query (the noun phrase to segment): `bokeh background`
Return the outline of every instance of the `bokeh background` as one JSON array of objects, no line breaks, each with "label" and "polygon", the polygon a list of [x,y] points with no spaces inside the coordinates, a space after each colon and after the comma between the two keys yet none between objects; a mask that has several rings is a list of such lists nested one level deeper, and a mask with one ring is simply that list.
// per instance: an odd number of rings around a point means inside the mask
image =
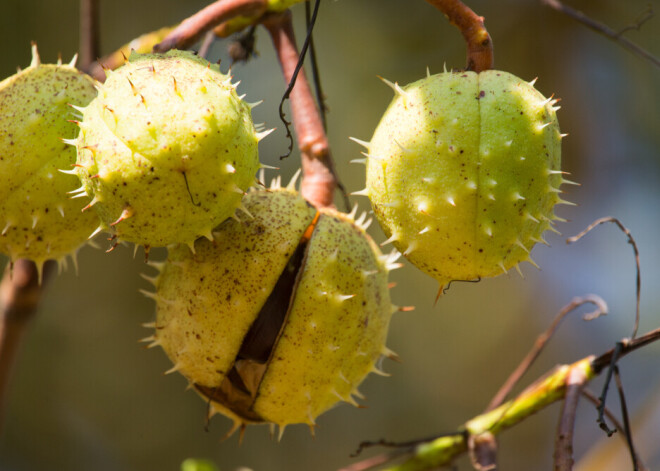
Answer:
[{"label": "bokeh background", "polygon": [[[558,226],[564,236],[547,235],[552,247],[539,246],[531,253],[542,270],[523,265],[524,280],[516,273],[472,284],[456,284],[434,305],[437,284],[408,264],[393,274],[395,304],[416,306],[416,310],[394,316],[388,344],[404,361],[383,363],[391,378],[370,377],[363,386],[366,410],[343,405],[320,417],[315,440],[305,426],[289,426],[280,444],[270,439],[267,427],[250,428],[241,447],[235,438],[219,442],[231,423],[218,415],[204,432],[205,405],[193,392],[184,392],[185,379],[161,374],[171,366],[160,349],[146,350],[137,341],[150,333],[139,324],[154,320],[154,305],[137,291],[148,286],[139,273],[151,273],[140,256],[132,258],[132,248],[121,247],[110,254],[88,246],[80,251],[78,276],[72,269],[51,280],[22,348],[14,373],[0,448],[1,471],[61,470],[177,470],[186,457],[208,457],[224,471],[245,467],[255,470],[333,470],[353,462],[349,456],[364,439],[410,440],[452,430],[481,410],[559,309],[574,296],[597,292],[610,304],[610,315],[587,324],[576,315],[569,318],[523,382],[528,383],[553,366],[604,351],[631,331],[635,304],[635,267],[630,245],[613,225],[604,226],[571,247],[563,241],[603,215],[618,216],[635,235],[641,254],[642,279],[641,332],[660,326],[660,70],[592,31],[532,0],[472,1],[468,4],[483,17],[495,44],[496,66],[530,80],[538,76],[537,89],[561,97],[560,125],[570,135],[563,143],[563,166],[582,187],[567,187],[565,197],[579,206],[558,208],[558,215],[571,220]],[[329,137],[339,173],[348,190],[357,191],[364,187],[364,167],[347,163],[362,151],[348,136],[368,140],[391,98],[391,90],[377,79],[377,75],[405,84],[446,67],[464,67],[466,50],[461,35],[439,12],[421,0],[325,0],[321,6],[315,37],[323,83],[329,106]],[[30,40],[37,40],[43,62],[54,62],[60,52],[66,61],[78,49],[78,0],[0,0],[0,77],[30,63]],[[280,163],[279,158],[288,145],[276,111],[284,84],[266,31],[258,30],[257,58],[232,69],[249,101],[265,100],[254,112],[254,119],[278,130],[260,144],[261,161],[281,167],[283,179],[289,179],[300,163],[297,154]],[[660,469],[660,345],[654,344],[622,360],[621,367],[640,452],[652,469]],[[207,4],[199,0],[103,0],[101,32],[103,54],[139,35],[179,21]],[[559,405],[554,405],[500,436],[500,467],[509,470],[550,469]],[[585,403],[578,410],[575,450],[583,471],[631,469],[619,436],[606,440],[596,424],[596,411]],[[617,29],[633,22],[650,4],[644,0],[571,1],[572,5]],[[660,16],[627,36],[660,56]],[[214,44],[209,57],[228,69],[226,41]],[[299,40],[304,36],[304,6],[294,8]],[[364,197],[353,197],[363,211],[370,209]],[[385,239],[375,224],[371,231],[377,242]],[[163,252],[153,251],[152,259],[164,258]],[[471,469],[464,458],[457,469]],[[613,394],[611,406],[619,410]]]}]

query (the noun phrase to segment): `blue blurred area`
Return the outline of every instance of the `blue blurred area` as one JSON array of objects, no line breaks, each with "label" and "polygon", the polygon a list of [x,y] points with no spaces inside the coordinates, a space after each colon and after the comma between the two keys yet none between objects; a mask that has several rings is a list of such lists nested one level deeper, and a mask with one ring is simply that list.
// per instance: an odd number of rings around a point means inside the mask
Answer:
[{"label": "blue blurred area", "polygon": [[[635,303],[635,267],[631,248],[614,225],[605,225],[570,247],[563,242],[601,216],[617,216],[633,233],[640,249],[642,274],[642,332],[660,326],[660,184],[660,70],[579,24],[533,1],[473,1],[468,4],[483,17],[495,44],[496,66],[529,80],[538,77],[537,89],[561,98],[560,125],[570,135],[564,140],[563,166],[581,186],[565,187],[565,198],[579,205],[559,207],[558,214],[571,222],[558,224],[563,236],[547,235],[552,247],[537,246],[531,254],[542,270],[523,265],[524,280],[515,273],[474,284],[456,284],[434,305],[437,283],[407,264],[394,274],[393,302],[417,307],[415,311],[395,315],[388,344],[404,361],[383,363],[391,378],[370,377],[360,389],[367,397],[365,410],[343,405],[321,417],[314,440],[306,427],[289,427],[280,443],[270,440],[267,427],[250,428],[241,447],[235,438],[220,442],[231,421],[216,416],[207,434],[204,430],[205,404],[185,389],[185,379],[161,374],[171,366],[161,350],[145,350],[136,342],[150,333],[139,325],[153,319],[154,305],[137,291],[148,286],[138,273],[154,273],[127,247],[109,254],[88,247],[81,250],[79,276],[71,270],[52,280],[23,347],[13,379],[5,430],[0,443],[0,470],[176,470],[186,457],[207,457],[225,471],[246,467],[256,470],[333,470],[351,462],[349,456],[363,439],[409,440],[451,430],[480,411],[557,312],[571,297],[596,292],[608,302],[610,314],[589,324],[570,316],[525,380],[530,382],[556,364],[569,362],[611,348],[616,340],[631,334]],[[403,84],[424,77],[427,65],[432,73],[465,65],[465,46],[459,33],[433,8],[421,0],[342,0],[322,2],[315,38],[329,109],[329,136],[339,175],[350,192],[364,188],[364,168],[347,163],[362,151],[348,136],[368,140],[391,98],[391,90],[377,79],[378,75]],[[30,63],[30,40],[37,41],[43,62],[54,62],[60,52],[67,61],[77,49],[78,1],[2,0],[0,7],[0,78]],[[248,101],[265,100],[254,112],[254,119],[278,130],[260,144],[261,161],[281,168],[285,181],[297,170],[298,156],[279,161],[288,144],[276,110],[285,85],[266,33],[260,28],[257,43],[258,58],[231,69]],[[102,2],[102,47],[105,54],[140,34],[175,23],[203,7],[205,1],[129,1]],[[513,470],[550,469],[558,405],[554,405],[500,436],[500,468]],[[623,360],[621,366],[632,415],[658,400],[660,346],[652,345]],[[647,0],[588,2],[583,0],[570,3],[616,29],[632,22],[646,8]],[[592,407],[581,407],[578,418],[576,452],[579,458],[601,437]],[[660,57],[660,19],[656,17],[627,36]],[[210,58],[229,68],[226,41],[214,44]],[[304,30],[303,5],[294,9],[300,40]],[[374,223],[371,231],[377,242],[385,239]],[[369,209],[367,200],[354,198],[363,210]],[[153,251],[152,259],[164,259],[164,252]],[[462,459],[460,470],[470,466]]]}]

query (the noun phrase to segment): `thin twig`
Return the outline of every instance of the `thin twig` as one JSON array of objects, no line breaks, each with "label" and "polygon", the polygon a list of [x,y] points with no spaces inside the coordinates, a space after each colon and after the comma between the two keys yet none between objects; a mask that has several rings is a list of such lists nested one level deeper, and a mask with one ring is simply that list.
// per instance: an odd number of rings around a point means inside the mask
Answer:
[{"label": "thin twig", "polygon": [[622,36],[623,32],[631,28],[625,28],[619,32],[612,29],[606,25],[595,20],[589,17],[580,11],[574,9],[565,5],[558,0],[541,0],[542,3],[560,12],[565,14],[594,31],[618,43],[623,47],[627,49],[634,54],[647,60],[656,66],[660,68],[660,59],[656,57],[630,40]]},{"label": "thin twig", "polygon": [[99,12],[99,0],[80,0],[80,35],[79,58],[79,68],[85,71],[89,71],[92,65],[100,55],[100,49]]},{"label": "thin twig", "polygon": [[536,382],[520,394],[514,399],[494,410],[480,415],[464,423],[454,435],[445,436],[417,446],[410,457],[401,464],[386,469],[393,471],[419,471],[433,469],[450,464],[457,456],[468,451],[468,439],[470,435],[480,435],[488,432],[495,435],[509,428],[550,404],[564,397],[568,375],[573,369],[582,369],[588,379],[594,378],[591,366],[592,357],[588,357],[570,365],[560,366],[544,379]]},{"label": "thin twig", "polygon": [[312,74],[312,79],[314,84],[316,99],[324,129],[327,133],[327,122],[326,113],[328,109],[325,102],[321,82],[316,51],[313,36],[313,28],[310,4],[310,0],[305,0],[305,13],[306,27],[309,32],[309,42],[310,58]]},{"label": "thin twig", "polygon": [[389,463],[404,455],[412,452],[412,449],[400,448],[400,449],[368,458],[340,469],[339,471],[366,471],[387,463]]},{"label": "thin twig", "polygon": [[[296,83],[298,76],[303,68],[305,57],[311,41],[313,28],[315,23],[320,5],[320,0],[316,0],[315,7],[309,23],[305,40],[302,49],[298,54],[298,58],[290,77],[287,82],[287,87],[279,103],[279,116],[285,127],[286,131],[286,137],[288,138],[289,142],[288,152],[279,158],[282,159],[287,157],[291,154],[293,147],[293,137],[289,125],[291,124],[286,118],[283,108],[285,101],[290,99],[291,93]],[[293,29],[291,26],[291,32],[293,35]],[[294,38],[293,44],[295,44],[295,40]],[[318,115],[321,119],[321,114]]]},{"label": "thin twig", "polygon": [[[605,414],[619,432],[623,432],[624,428],[620,421],[618,419],[608,407],[602,405],[601,400],[592,392],[588,388],[584,388],[581,390],[581,394],[588,399],[598,408],[602,407]],[[622,433],[622,436],[625,441],[625,437]]]},{"label": "thin twig", "polygon": [[641,279],[640,260],[638,248],[634,238],[629,230],[617,219],[613,217],[605,217],[597,220],[590,224],[588,227],[578,234],[567,239],[565,243],[570,244],[576,242],[593,229],[602,224],[610,222],[616,224],[619,228],[628,238],[628,242],[633,248],[636,267],[636,304],[635,319],[631,337],[632,340],[636,337],[640,320]]},{"label": "thin twig", "polygon": [[649,20],[654,17],[654,13],[653,8],[650,3],[645,10],[640,13],[637,20],[633,23],[624,27],[617,32],[617,35],[620,36],[624,34],[629,31],[633,30],[640,31],[642,26]]},{"label": "thin twig", "polygon": [[[563,365],[554,369],[541,380],[535,382],[516,397],[498,408],[469,420],[453,435],[446,435],[428,442],[420,444],[411,451],[411,455],[402,464],[389,467],[387,471],[420,471],[433,469],[448,465],[458,456],[468,450],[467,443],[467,436],[487,432],[496,434],[513,426],[549,405],[565,397],[568,374],[577,369],[582,370],[588,382],[601,373],[610,363],[614,354],[614,348],[597,357],[589,356],[570,365]],[[623,343],[618,355],[619,358],[660,339],[660,328]],[[378,466],[400,457],[400,453],[390,453],[390,460],[386,460],[388,455],[378,456]],[[343,470],[348,471],[369,469],[361,466],[361,462]]]},{"label": "thin twig", "polygon": [[610,364],[607,371],[601,395],[599,398],[601,405],[598,409],[598,415],[597,422],[602,430],[606,433],[608,437],[615,433],[617,430],[610,429],[604,418],[604,409],[606,402],[607,395],[612,376],[616,368],[616,363],[620,356],[621,350],[623,347],[623,342],[617,342],[612,355],[610,358]]},{"label": "thin twig", "polygon": [[434,6],[447,16],[451,24],[455,25],[461,32],[467,44],[467,62],[466,69],[477,72],[492,69],[494,64],[494,57],[492,41],[484,25],[484,18],[477,15],[459,0],[427,0],[427,2]]},{"label": "thin twig", "polygon": [[[605,407],[603,409],[605,414],[612,423],[616,429],[623,433],[620,434],[625,441],[627,438],[624,432],[625,428],[609,408]],[[601,407],[601,403],[599,399],[587,388],[583,388],[581,392],[584,397],[594,404],[597,408]],[[635,451],[635,460],[637,464],[639,471],[648,471],[648,469],[641,459],[639,455]]]},{"label": "thin twig", "polygon": [[627,406],[619,369],[615,364],[614,369],[614,375],[620,401],[620,406],[622,414],[623,423],[626,442],[630,453],[634,471],[638,471],[639,467],[636,458],[637,454],[634,445]]},{"label": "thin twig", "polygon": [[[317,104],[325,132],[327,133],[327,119],[326,114],[328,109],[322,87],[313,35],[312,14],[310,6],[310,0],[305,0],[305,11],[306,27],[309,32],[309,45],[311,69]],[[347,190],[343,183],[337,177],[337,187],[342,197],[346,212],[350,211],[351,207]]]},{"label": "thin twig", "polygon": [[264,14],[267,10],[267,0],[218,0],[183,21],[162,41],[154,46],[154,52],[165,52],[171,49],[186,49],[190,47],[201,38],[203,34],[217,26],[239,16],[258,17]]},{"label": "thin twig", "polygon": [[500,406],[521,378],[539,356],[544,347],[554,334],[565,316],[579,307],[585,304],[592,304],[596,306],[596,311],[582,316],[586,320],[591,320],[607,313],[608,309],[604,300],[600,297],[594,294],[590,294],[582,297],[577,297],[572,300],[559,311],[550,327],[542,334],[537,338],[532,348],[516,369],[511,374],[493,398],[486,409],[486,412],[494,409]]},{"label": "thin twig", "polygon": [[213,31],[208,31],[204,36],[204,38],[198,52],[198,56],[202,57],[202,58],[206,59],[210,50],[210,49],[214,42],[216,37]]},{"label": "thin twig", "polygon": [[301,187],[301,193],[309,202],[318,207],[332,207],[337,180],[327,138],[310,87],[303,70],[298,68],[299,60],[299,53],[296,45],[290,11],[279,14],[272,14],[267,16],[262,23],[270,33],[283,73],[285,82],[290,84],[297,68],[300,73],[290,94],[292,116],[300,151],[303,176]]},{"label": "thin twig", "polygon": [[611,365],[613,356],[619,359],[653,342],[660,340],[660,328],[648,332],[633,339],[625,339],[621,342],[617,342],[617,346],[597,357],[593,360],[592,365],[596,374],[600,374],[603,370]]},{"label": "thin twig", "polygon": [[8,386],[12,369],[22,340],[30,321],[34,316],[41,294],[43,287],[52,269],[53,262],[47,262],[43,268],[42,285],[39,284],[39,271],[34,262],[28,260],[20,259],[6,267],[0,286],[0,429],[3,422],[3,412],[7,402]]},{"label": "thin twig", "polygon": [[573,443],[574,427],[577,407],[580,395],[587,379],[583,370],[575,368],[568,374],[566,389],[565,398],[562,404],[555,442],[554,459],[554,467],[555,471],[572,471],[574,462],[573,455]]},{"label": "thin twig", "polygon": [[387,448],[406,449],[411,449],[420,444],[434,440],[441,437],[452,436],[456,435],[456,432],[452,432],[445,434],[437,434],[430,437],[402,442],[396,442],[384,439],[380,439],[375,441],[364,441],[360,443],[356,451],[349,456],[351,457],[357,457],[366,449],[379,446]]}]

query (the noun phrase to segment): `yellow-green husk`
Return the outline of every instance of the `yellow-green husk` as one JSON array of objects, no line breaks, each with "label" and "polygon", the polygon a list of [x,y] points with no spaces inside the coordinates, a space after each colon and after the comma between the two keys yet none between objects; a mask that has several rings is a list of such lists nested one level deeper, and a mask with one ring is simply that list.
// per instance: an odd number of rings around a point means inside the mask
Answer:
[{"label": "yellow-green husk", "polygon": [[69,105],[86,106],[96,94],[94,80],[70,64],[42,64],[35,46],[33,46],[33,59],[29,67],[0,82],[0,252],[7,254],[13,260],[24,258],[34,260],[39,267],[48,259],[60,259],[74,252],[84,243],[98,224],[96,214],[80,212],[86,203],[79,199],[72,199],[70,193],[79,186],[77,176],[61,172],[71,170],[76,158],[76,151],[64,141],[74,138],[77,132],[75,110]]},{"label": "yellow-green husk", "polygon": [[116,234],[119,239],[147,246],[164,246],[177,243],[191,244],[199,236],[208,236],[216,225],[234,214],[244,193],[253,183],[259,166],[257,145],[259,138],[252,123],[250,106],[239,98],[229,77],[220,73],[218,67],[188,52],[171,51],[166,54],[133,54],[124,66],[109,74],[96,99],[85,108],[77,142],[78,154],[78,174],[94,208],[104,223],[104,228]]},{"label": "yellow-green husk", "polygon": [[471,280],[501,274],[522,261],[529,260],[529,252],[555,218],[553,207],[562,201],[558,195],[562,178],[560,168],[560,133],[553,100],[545,98],[530,84],[506,72],[493,70],[482,72],[449,72],[431,76],[404,87],[393,85],[396,95],[383,117],[367,147],[367,187],[364,192],[370,199],[376,216],[388,238],[412,263],[444,285],[453,280]]},{"label": "yellow-green husk", "polygon": [[[389,263],[366,233],[349,216],[330,210],[316,211],[297,194],[288,190],[248,192],[244,205],[253,217],[242,222],[228,220],[214,231],[214,243],[200,238],[193,254],[185,247],[173,249],[156,281],[157,317],[153,339],[154,345],[161,345],[175,366],[208,401],[210,392],[213,409],[230,417],[238,424],[267,422],[283,426],[294,423],[314,424],[316,417],[341,400],[354,403],[357,387],[369,372],[376,370],[375,363],[381,355],[391,353],[384,346],[390,316],[394,309],[390,302],[387,278]],[[304,257],[288,306],[286,317],[266,362],[261,363],[237,358],[244,338],[268,299],[283,271],[293,269],[289,261],[300,243],[306,244]],[[228,373],[233,369],[241,376],[250,394],[239,394],[229,386]]]}]

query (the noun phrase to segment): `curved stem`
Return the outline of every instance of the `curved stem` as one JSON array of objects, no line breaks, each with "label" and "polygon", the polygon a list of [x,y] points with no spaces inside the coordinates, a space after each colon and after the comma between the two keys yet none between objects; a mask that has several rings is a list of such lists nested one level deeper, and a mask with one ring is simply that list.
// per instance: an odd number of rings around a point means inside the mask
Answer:
[{"label": "curved stem", "polygon": [[572,471],[574,462],[573,453],[573,444],[574,428],[577,408],[581,392],[586,381],[586,377],[583,371],[579,369],[572,369],[567,379],[565,398],[562,404],[555,442],[554,459],[554,471]]},{"label": "curved stem", "polygon": [[537,338],[531,350],[509,377],[493,398],[486,409],[487,412],[501,405],[510,392],[538,357],[547,343],[555,333],[565,316],[579,307],[588,303],[595,305],[597,310],[584,316],[584,320],[591,320],[607,313],[608,309],[604,300],[597,295],[592,294],[582,297],[576,297],[568,304],[562,308],[556,316],[551,326],[542,334]]},{"label": "curved stem", "polygon": [[614,223],[627,237],[628,243],[632,246],[633,250],[636,268],[636,305],[635,318],[633,326],[631,338],[636,337],[640,321],[641,278],[640,257],[638,248],[635,240],[630,231],[616,218],[609,216],[605,217],[599,218],[578,234],[565,240],[568,245],[578,241],[588,233],[600,225],[607,223]]},{"label": "curved stem", "polygon": [[467,62],[466,69],[477,72],[492,69],[494,63],[493,46],[492,41],[484,25],[484,18],[477,15],[459,0],[428,0],[426,1],[444,13],[452,24],[456,26],[461,32],[467,44]]},{"label": "curved stem", "polygon": [[259,17],[267,11],[267,0],[218,0],[181,22],[162,42],[154,46],[154,51],[159,52],[165,52],[173,48],[180,49],[187,49],[200,39],[205,33],[218,25],[238,16]]},{"label": "curved stem", "polygon": [[541,3],[574,19],[594,31],[616,42],[634,54],[650,62],[655,66],[660,67],[660,59],[628,39],[621,35],[631,29],[639,29],[643,23],[649,19],[653,12],[648,13],[635,23],[626,27],[619,31],[616,31],[606,25],[595,20],[589,17],[582,12],[565,5],[558,0],[541,0]]}]

